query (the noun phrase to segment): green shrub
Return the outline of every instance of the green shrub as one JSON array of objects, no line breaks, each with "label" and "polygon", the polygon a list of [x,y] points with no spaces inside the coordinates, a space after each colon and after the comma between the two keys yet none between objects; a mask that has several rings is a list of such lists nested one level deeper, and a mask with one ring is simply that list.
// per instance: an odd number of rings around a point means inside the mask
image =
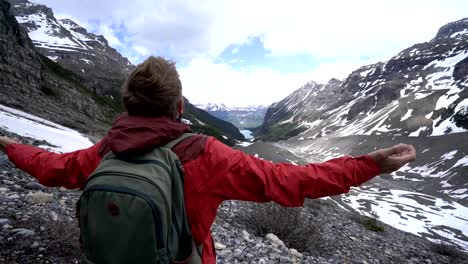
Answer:
[{"label": "green shrub", "polygon": [[379,225],[379,223],[375,216],[371,217],[363,217],[365,218],[361,222],[366,229],[376,232],[384,232],[385,230],[383,226]]},{"label": "green shrub", "polygon": [[432,247],[432,250],[437,253],[448,257],[452,260],[453,263],[458,262],[458,260],[466,260],[468,261],[466,254],[459,250],[459,248],[455,245],[451,243],[445,241],[441,241],[438,243],[434,243]]},{"label": "green shrub", "polygon": [[241,217],[241,221],[257,236],[264,236],[269,233],[275,234],[279,238],[290,248],[296,249],[300,251],[319,251],[322,239],[322,231],[318,223],[314,221],[310,221],[303,212],[304,208],[285,208],[273,203],[269,203],[259,204],[255,203],[249,205],[248,208]]}]

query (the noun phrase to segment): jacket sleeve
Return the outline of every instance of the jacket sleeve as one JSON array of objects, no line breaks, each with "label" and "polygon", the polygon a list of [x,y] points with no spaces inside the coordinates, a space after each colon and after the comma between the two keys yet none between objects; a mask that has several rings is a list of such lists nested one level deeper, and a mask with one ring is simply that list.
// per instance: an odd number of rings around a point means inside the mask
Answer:
[{"label": "jacket sleeve", "polygon": [[302,206],[305,198],[317,198],[345,193],[349,191],[350,187],[359,185],[378,175],[380,171],[378,164],[368,156],[353,157],[347,156],[329,160],[322,163],[314,163],[303,166],[281,163],[275,164],[271,162],[259,159],[229,147],[210,137],[207,143],[205,159],[208,175],[205,186],[208,192],[222,200],[234,199],[261,202],[273,201],[284,206]]},{"label": "jacket sleeve", "polygon": [[69,189],[83,188],[87,178],[94,170],[99,163],[101,158],[98,152],[102,140],[90,148],[62,154],[53,153],[40,148],[24,144],[11,144],[7,146],[6,153],[10,161],[18,168],[28,173],[34,177],[42,184],[46,186],[55,187],[63,186]]}]

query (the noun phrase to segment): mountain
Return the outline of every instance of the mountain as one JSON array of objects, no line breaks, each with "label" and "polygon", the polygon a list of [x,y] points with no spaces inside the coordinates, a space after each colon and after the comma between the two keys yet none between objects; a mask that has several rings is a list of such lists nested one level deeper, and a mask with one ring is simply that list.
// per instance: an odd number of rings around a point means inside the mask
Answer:
[{"label": "mountain", "polygon": [[[245,141],[244,134],[240,133],[239,129],[232,124],[228,122],[218,118],[203,110],[198,108],[190,103],[186,98],[185,100],[185,108],[184,117],[188,120],[192,128],[201,133],[217,136],[218,139],[227,144],[232,146],[238,141]],[[212,124],[210,126],[206,124]]]},{"label": "mountain", "polygon": [[[447,241],[468,250],[468,158],[468,18],[444,25],[432,40],[415,45],[398,53],[388,61],[360,67],[342,81],[332,79],[328,84],[321,84],[311,81],[284,99],[272,105],[267,111],[264,122],[255,136],[259,142],[242,149],[252,154],[268,160],[301,164],[323,161],[343,155],[357,156],[368,153],[378,148],[386,147],[403,142],[414,145],[417,151],[417,160],[391,174],[378,177],[344,195],[333,197],[334,201],[345,209],[369,216],[373,216],[394,227],[426,238],[432,241]],[[262,142],[282,140],[277,142]]]},{"label": "mountain", "polygon": [[49,120],[74,128],[79,128],[82,132],[102,134],[115,114],[120,109],[118,103],[107,97],[92,93],[83,85],[80,77],[44,56],[37,51],[27,34],[19,25],[10,10],[10,4],[1,0],[0,30],[0,104],[27,111]]},{"label": "mountain", "polygon": [[45,56],[58,63],[63,67],[70,70],[82,78],[85,86],[89,87],[91,91],[100,95],[107,95],[118,97],[121,85],[128,74],[134,67],[127,58],[124,57],[113,48],[109,46],[108,41],[102,36],[89,33],[86,29],[69,19],[56,19],[51,9],[43,5],[32,3],[26,0],[8,0],[12,5],[13,12],[17,20],[28,33],[38,51]]},{"label": "mountain", "polygon": [[267,107],[262,105],[258,105],[243,107],[228,107],[223,104],[218,105],[209,103],[205,105],[201,104],[196,104],[196,108],[197,107],[206,111],[212,115],[216,117],[229,122],[233,124],[237,127],[241,129],[255,128],[261,125],[263,121],[267,108]]},{"label": "mountain", "polygon": [[360,134],[365,135],[389,133],[414,136],[423,135],[440,135],[468,131],[468,60],[468,18],[444,26],[440,29],[435,38],[425,43],[417,44],[397,54],[388,61],[362,67],[354,71],[342,82],[334,80],[325,85],[318,84],[311,82],[281,101],[272,105],[267,111],[264,124],[257,134],[257,138],[272,140],[289,138],[303,132],[304,137],[316,138],[327,135],[343,136]]},{"label": "mountain", "polygon": [[255,133],[260,139],[267,140],[271,140],[286,139],[296,135],[304,131],[309,127],[313,126],[315,121],[321,119],[321,116],[331,109],[339,106],[338,99],[343,96],[340,90],[342,82],[336,79],[332,79],[325,85],[311,81],[284,99],[277,103],[272,104],[267,110],[262,125]]},{"label": "mountain", "polygon": [[[3,2],[2,36],[6,36],[0,44],[1,55],[0,72],[3,77],[0,81],[0,104],[33,113],[45,119],[73,128],[87,134],[94,134],[97,139],[106,132],[115,116],[122,111],[120,90],[123,80],[134,66],[114,49],[109,46],[105,38],[88,32],[70,19],[57,20],[50,8],[23,0],[10,0],[12,10],[7,2]],[[194,126],[195,131],[214,136],[228,145],[234,145],[237,140],[245,139],[236,127],[214,117],[206,117],[207,113],[197,109],[186,100],[187,113],[186,117]],[[203,120],[201,125],[197,120]],[[21,22],[19,26],[16,20]]]}]

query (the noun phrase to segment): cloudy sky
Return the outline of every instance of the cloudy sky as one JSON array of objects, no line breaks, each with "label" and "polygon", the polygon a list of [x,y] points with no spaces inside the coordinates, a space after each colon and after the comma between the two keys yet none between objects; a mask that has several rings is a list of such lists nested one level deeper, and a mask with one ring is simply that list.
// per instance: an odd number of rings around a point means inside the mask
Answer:
[{"label": "cloudy sky", "polygon": [[400,51],[416,43],[431,40],[442,25],[468,16],[468,1],[462,0],[305,0],[276,1],[272,0],[111,0],[33,0],[33,2],[44,4],[52,8],[56,16],[71,18],[91,32],[104,35],[111,45],[136,64],[150,55],[162,56],[176,61],[183,84],[183,92],[190,101],[197,103],[224,103],[229,106],[243,106],[255,104],[270,104],[283,98],[310,80],[326,83],[331,77],[344,78],[352,71],[364,65],[388,59]]}]

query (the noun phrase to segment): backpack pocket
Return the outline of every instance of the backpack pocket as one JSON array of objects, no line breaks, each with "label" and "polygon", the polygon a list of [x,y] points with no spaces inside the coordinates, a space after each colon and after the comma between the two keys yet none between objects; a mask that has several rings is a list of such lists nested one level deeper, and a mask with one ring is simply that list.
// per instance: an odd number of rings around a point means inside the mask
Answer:
[{"label": "backpack pocket", "polygon": [[164,241],[164,235],[161,220],[161,213],[152,199],[144,193],[128,188],[104,185],[93,185],[83,193],[80,203],[80,224],[85,256],[92,263],[167,263],[168,259]]}]

